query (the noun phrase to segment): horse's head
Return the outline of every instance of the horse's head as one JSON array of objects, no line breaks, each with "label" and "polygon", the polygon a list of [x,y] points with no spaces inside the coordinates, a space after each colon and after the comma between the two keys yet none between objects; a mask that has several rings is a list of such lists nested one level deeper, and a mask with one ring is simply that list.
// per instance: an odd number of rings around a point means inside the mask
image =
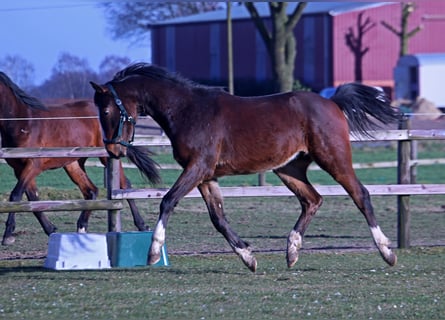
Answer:
[{"label": "horse's head", "polygon": [[116,158],[127,156],[139,169],[151,183],[157,183],[161,181],[157,163],[149,157],[154,153],[142,146],[133,146],[132,144],[134,137],[138,106],[136,99],[130,95],[117,91],[113,83],[108,83],[104,85],[99,85],[91,81],[90,83],[95,91],[94,102],[99,110],[99,118],[103,131],[105,147],[110,156]]},{"label": "horse's head", "polygon": [[137,102],[128,95],[121,93],[119,94],[114,84],[110,83],[103,85],[99,85],[93,82],[90,82],[95,92],[94,101],[99,110],[99,118],[103,130],[105,147],[111,157],[117,157],[126,156],[128,147],[130,146],[133,140],[137,115]]}]

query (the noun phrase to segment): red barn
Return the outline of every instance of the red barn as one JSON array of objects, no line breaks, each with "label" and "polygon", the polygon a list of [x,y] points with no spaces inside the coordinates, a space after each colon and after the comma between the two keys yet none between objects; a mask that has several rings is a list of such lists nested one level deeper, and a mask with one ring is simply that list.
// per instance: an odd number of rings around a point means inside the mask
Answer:
[{"label": "red barn", "polygon": [[[363,36],[363,48],[369,48],[363,59],[362,65],[363,82],[392,89],[394,85],[393,70],[397,63],[399,52],[399,38],[383,26],[380,21],[385,21],[396,28],[400,28],[401,14],[401,3],[380,2],[376,3],[316,2],[309,2],[300,21],[294,31],[297,38],[297,55],[295,69],[295,79],[316,91],[328,87],[355,80],[354,55],[346,43],[346,35],[351,28],[356,35],[359,16],[362,15],[362,22],[368,18],[373,25]],[[154,64],[163,66],[172,71],[177,71],[187,77],[201,82],[226,85],[228,76],[227,68],[227,31],[226,10],[222,10],[164,21],[152,26],[152,60]],[[232,6],[234,73],[236,94],[261,94],[270,92],[272,74],[268,55],[264,45],[247,11],[244,6]],[[445,42],[440,34],[445,31],[445,1],[427,0],[416,2],[416,8],[409,20],[409,31],[421,24],[422,30],[409,40],[409,53],[445,53]],[[267,19],[269,12],[267,2],[255,3],[261,16]],[[289,13],[295,8],[296,3],[289,3]]]}]

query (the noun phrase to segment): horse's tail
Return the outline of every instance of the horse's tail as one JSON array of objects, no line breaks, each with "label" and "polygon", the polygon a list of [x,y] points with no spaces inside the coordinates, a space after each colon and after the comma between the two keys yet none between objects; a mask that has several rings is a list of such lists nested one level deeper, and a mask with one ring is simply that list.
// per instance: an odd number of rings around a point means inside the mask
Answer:
[{"label": "horse's tail", "polygon": [[356,83],[348,83],[338,87],[335,93],[331,98],[340,108],[346,116],[351,131],[370,137],[369,131],[382,127],[382,125],[393,123],[397,121],[401,118],[401,114],[399,110],[390,106],[390,101],[387,97],[384,92],[376,88]]},{"label": "horse's tail", "polygon": [[154,160],[149,157],[154,154],[148,148],[141,146],[133,146],[131,145],[127,147],[127,156],[130,161],[135,164],[142,174],[148,179],[150,183],[155,184],[160,183],[162,180],[159,173],[159,166]]}]

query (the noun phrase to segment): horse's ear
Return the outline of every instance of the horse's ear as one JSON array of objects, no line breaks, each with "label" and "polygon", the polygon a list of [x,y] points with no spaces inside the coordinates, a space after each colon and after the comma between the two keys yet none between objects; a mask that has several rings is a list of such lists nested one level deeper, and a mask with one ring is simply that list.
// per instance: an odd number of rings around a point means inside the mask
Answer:
[{"label": "horse's ear", "polygon": [[107,92],[108,91],[106,87],[100,85],[95,83],[96,82],[90,81],[90,83],[94,90],[98,93],[102,93],[102,94]]}]

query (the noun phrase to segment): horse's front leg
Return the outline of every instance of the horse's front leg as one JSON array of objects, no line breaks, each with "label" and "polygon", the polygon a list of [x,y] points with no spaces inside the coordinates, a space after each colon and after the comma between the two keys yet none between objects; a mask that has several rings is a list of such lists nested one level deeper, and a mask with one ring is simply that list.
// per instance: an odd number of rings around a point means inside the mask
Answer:
[{"label": "horse's front leg", "polygon": [[198,185],[199,181],[202,181],[204,175],[197,165],[192,165],[183,171],[175,183],[163,198],[160,205],[160,214],[153,232],[152,241],[149,251],[147,264],[153,265],[160,261],[161,257],[161,249],[165,242],[166,236],[165,236],[167,224],[170,216],[178,202],[194,188]]},{"label": "horse's front leg", "polygon": [[245,242],[233,231],[225,217],[223,206],[223,200],[217,180],[212,180],[204,182],[198,186],[200,192],[207,206],[211,220],[216,229],[224,236],[233,250],[241,259],[246,266],[253,272],[255,272],[257,267],[257,262],[251,251],[249,245]]},{"label": "horse's front leg", "polygon": [[[20,201],[24,192],[26,192],[27,197],[29,201],[39,201],[38,194],[36,185],[34,179],[27,181],[23,181],[19,180],[15,187],[10,195],[9,201],[13,202]],[[14,233],[16,225],[15,218],[15,213],[11,211],[8,216],[5,226],[6,226],[2,241],[2,245],[10,245],[15,242],[15,238]],[[43,212],[32,212],[38,220],[44,231],[48,236],[52,233],[56,232],[57,228],[54,226]]]},{"label": "horse's front leg", "polygon": [[[64,166],[65,171],[71,179],[79,188],[85,200],[96,200],[98,193],[98,189],[90,179],[87,174],[84,166],[82,161],[78,160],[79,161],[74,161]],[[77,221],[77,233],[86,233],[88,228],[88,222],[92,211],[90,210],[83,210],[80,215]]]},{"label": "horse's front leg", "polygon": [[286,260],[289,268],[295,265],[298,260],[299,255],[299,251],[302,247],[304,234],[310,223],[312,218],[315,214],[322,203],[322,198],[306,178],[306,171],[310,161],[305,159],[303,159],[289,164],[285,167],[278,169],[274,171],[288,188],[294,193],[300,202],[301,206],[301,213],[294,227],[288,235]]}]

